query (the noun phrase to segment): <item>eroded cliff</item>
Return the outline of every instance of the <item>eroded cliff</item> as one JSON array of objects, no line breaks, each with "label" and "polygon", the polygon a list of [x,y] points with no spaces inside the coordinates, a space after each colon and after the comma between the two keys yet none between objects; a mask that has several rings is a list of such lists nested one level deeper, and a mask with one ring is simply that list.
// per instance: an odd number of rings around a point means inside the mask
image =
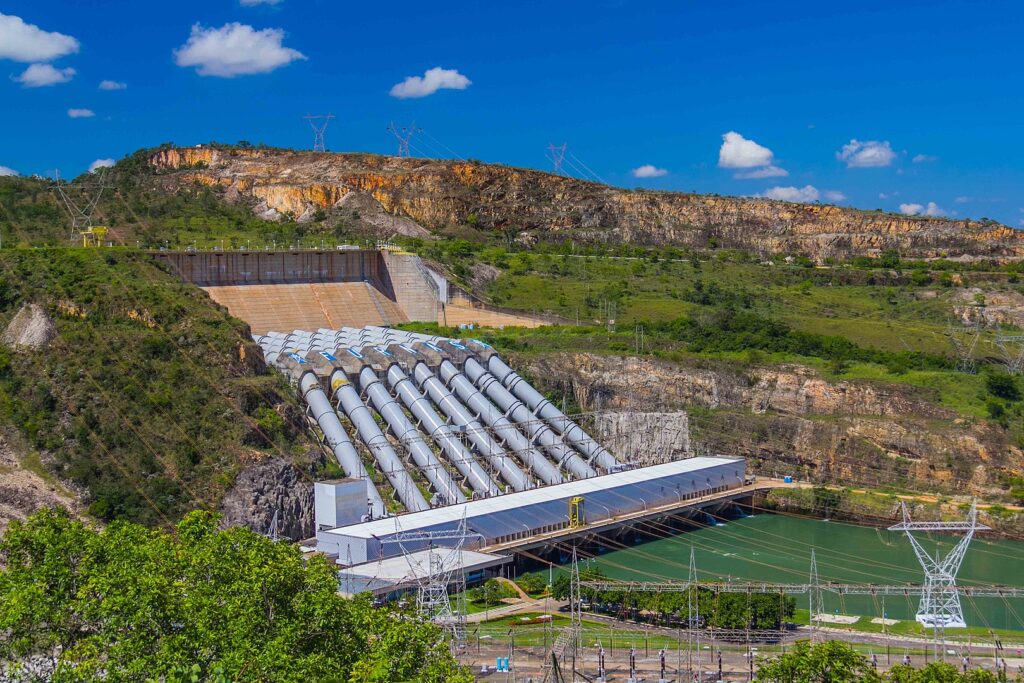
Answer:
[{"label": "eroded cliff", "polygon": [[362,207],[370,201],[397,222],[386,227],[409,234],[472,223],[476,227],[515,235],[524,240],[547,238],[697,247],[733,247],[764,253],[805,254],[819,260],[876,254],[886,249],[900,249],[904,256],[1017,258],[1024,255],[1024,235],[999,223],[899,215],[814,204],[796,204],[763,199],[621,189],[531,170],[471,162],[401,158],[364,154],[331,154],[265,149],[173,148],[156,151],[149,162],[171,192],[193,182],[222,189],[226,199],[248,201],[258,214],[271,219],[285,214],[306,221],[318,211],[341,210],[354,194]]},{"label": "eroded cliff", "polygon": [[[1008,440],[1005,430],[984,420],[965,418],[930,401],[926,391],[897,385],[825,380],[815,370],[793,364],[774,368],[692,367],[647,358],[602,356],[585,352],[516,356],[516,364],[547,389],[569,392],[584,411],[597,410],[638,413],[688,411],[687,437],[692,451],[744,456],[761,474],[793,474],[820,482],[903,487],[928,491],[966,492],[988,497],[1004,494],[1002,475],[1024,473],[1024,453]],[[664,449],[650,436],[659,431],[643,420],[632,420],[647,427],[635,430],[624,443],[644,462]]]}]

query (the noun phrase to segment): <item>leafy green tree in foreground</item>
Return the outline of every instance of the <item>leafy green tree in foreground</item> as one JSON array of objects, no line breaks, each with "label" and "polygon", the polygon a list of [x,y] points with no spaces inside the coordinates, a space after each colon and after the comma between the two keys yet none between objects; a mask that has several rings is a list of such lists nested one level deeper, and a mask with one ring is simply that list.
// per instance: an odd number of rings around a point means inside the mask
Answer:
[{"label": "leafy green tree in foreground", "polygon": [[849,645],[838,641],[833,641],[812,645],[807,641],[800,641],[794,645],[790,652],[762,663],[758,669],[755,679],[758,683],[830,683],[877,682],[888,681],[892,683],[996,683],[998,679],[995,674],[977,668],[962,674],[954,665],[943,663],[932,663],[920,669],[902,665],[893,668],[883,678],[876,673],[868,660]]},{"label": "leafy green tree in foreground", "polygon": [[143,681],[422,681],[427,682],[472,681],[470,674],[457,666],[439,629],[405,612],[372,608],[367,599],[339,597],[334,569],[323,557],[304,560],[298,550],[243,529],[218,530],[218,516],[205,512],[189,513],[173,534],[119,521],[100,531],[70,518],[64,511],[45,510],[23,523],[13,522],[0,543],[0,670],[15,680],[85,681],[90,680]]}]

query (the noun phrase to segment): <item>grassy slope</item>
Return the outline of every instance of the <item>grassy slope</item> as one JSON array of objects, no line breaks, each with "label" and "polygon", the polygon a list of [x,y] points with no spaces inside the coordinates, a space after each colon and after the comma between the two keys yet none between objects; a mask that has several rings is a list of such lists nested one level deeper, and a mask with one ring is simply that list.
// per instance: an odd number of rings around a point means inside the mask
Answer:
[{"label": "grassy slope", "polygon": [[[906,384],[927,389],[938,403],[971,417],[987,417],[989,399],[983,377],[940,369],[902,369],[897,372],[874,362],[852,362],[838,366],[820,357],[742,352],[690,353],[686,344],[652,330],[652,323],[664,323],[682,317],[701,318],[729,304],[812,334],[843,337],[864,348],[899,352],[907,349],[942,356],[952,353],[945,334],[956,303],[962,305],[959,288],[936,285],[914,286],[904,277],[904,284],[869,284],[875,274],[846,268],[809,268],[787,265],[768,266],[723,260],[701,261],[696,267],[691,261],[639,260],[631,258],[583,258],[543,255],[531,258],[526,268],[513,255],[507,269],[482,292],[494,303],[528,311],[537,310],[560,315],[573,322],[578,316],[582,325],[504,332],[505,339],[516,342],[522,350],[544,352],[585,348],[599,352],[622,353],[637,350],[636,325],[646,326],[646,350],[666,358],[697,360],[710,357],[735,363],[796,362],[817,368],[830,378]],[[975,285],[987,290],[1002,289],[1022,291],[1022,286],[1011,282],[1005,272],[971,274]],[[614,306],[615,331],[610,333],[598,325],[606,319],[608,301]],[[978,355],[995,355],[990,333],[978,347]],[[698,286],[709,294],[705,302],[694,303]]]},{"label": "grassy slope", "polygon": [[0,420],[17,426],[54,472],[86,488],[91,513],[105,519],[125,517],[150,523],[173,521],[186,509],[215,504],[245,460],[273,451],[294,460],[302,455],[302,438],[295,429],[297,410],[290,390],[278,375],[265,371],[244,325],[215,305],[201,290],[184,284],[159,269],[147,255],[119,250],[42,249],[0,251],[0,317],[6,323],[25,301],[40,303],[53,317],[59,336],[48,348],[38,351],[0,349]]}]

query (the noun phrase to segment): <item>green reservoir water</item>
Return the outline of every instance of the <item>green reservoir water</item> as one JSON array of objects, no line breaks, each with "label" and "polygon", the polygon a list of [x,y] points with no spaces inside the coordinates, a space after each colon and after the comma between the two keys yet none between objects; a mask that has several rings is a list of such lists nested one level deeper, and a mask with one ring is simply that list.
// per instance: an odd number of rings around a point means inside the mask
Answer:
[{"label": "green reservoir water", "polygon": [[[815,550],[820,581],[845,583],[920,584],[924,576],[908,540],[902,533],[832,521],[806,519],[774,514],[760,514],[708,528],[680,533],[668,538],[640,543],[621,550],[607,550],[589,562],[610,577],[629,580],[686,580],[691,547],[694,549],[699,580],[746,580],[807,583],[809,575],[811,549]],[[974,537],[959,575],[959,583],[1024,586],[1024,542],[997,540]],[[969,626],[1024,630],[1024,599],[963,598],[964,615]],[[846,596],[841,603],[836,594],[823,593],[826,611],[875,616],[897,619],[914,619],[918,597],[887,597],[884,601],[867,596]],[[919,536],[927,550],[948,552],[958,537],[935,534]],[[798,607],[807,608],[807,596],[797,596]]]}]

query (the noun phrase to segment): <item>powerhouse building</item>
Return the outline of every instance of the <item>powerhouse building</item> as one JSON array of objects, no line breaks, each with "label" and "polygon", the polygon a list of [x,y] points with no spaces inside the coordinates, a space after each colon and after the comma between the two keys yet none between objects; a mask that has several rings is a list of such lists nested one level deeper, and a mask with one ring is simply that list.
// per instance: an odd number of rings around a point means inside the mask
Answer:
[{"label": "powerhouse building", "polygon": [[571,503],[582,511],[582,518],[571,523],[583,527],[616,523],[618,519],[652,510],[684,507],[687,501],[741,486],[745,483],[746,469],[744,458],[698,457],[597,476],[463,503],[317,531],[317,550],[337,557],[340,564],[358,564],[381,560],[422,549],[426,543],[397,542],[398,535],[412,532],[457,531],[465,518],[467,536],[463,548],[470,550],[506,545],[569,528]]}]

